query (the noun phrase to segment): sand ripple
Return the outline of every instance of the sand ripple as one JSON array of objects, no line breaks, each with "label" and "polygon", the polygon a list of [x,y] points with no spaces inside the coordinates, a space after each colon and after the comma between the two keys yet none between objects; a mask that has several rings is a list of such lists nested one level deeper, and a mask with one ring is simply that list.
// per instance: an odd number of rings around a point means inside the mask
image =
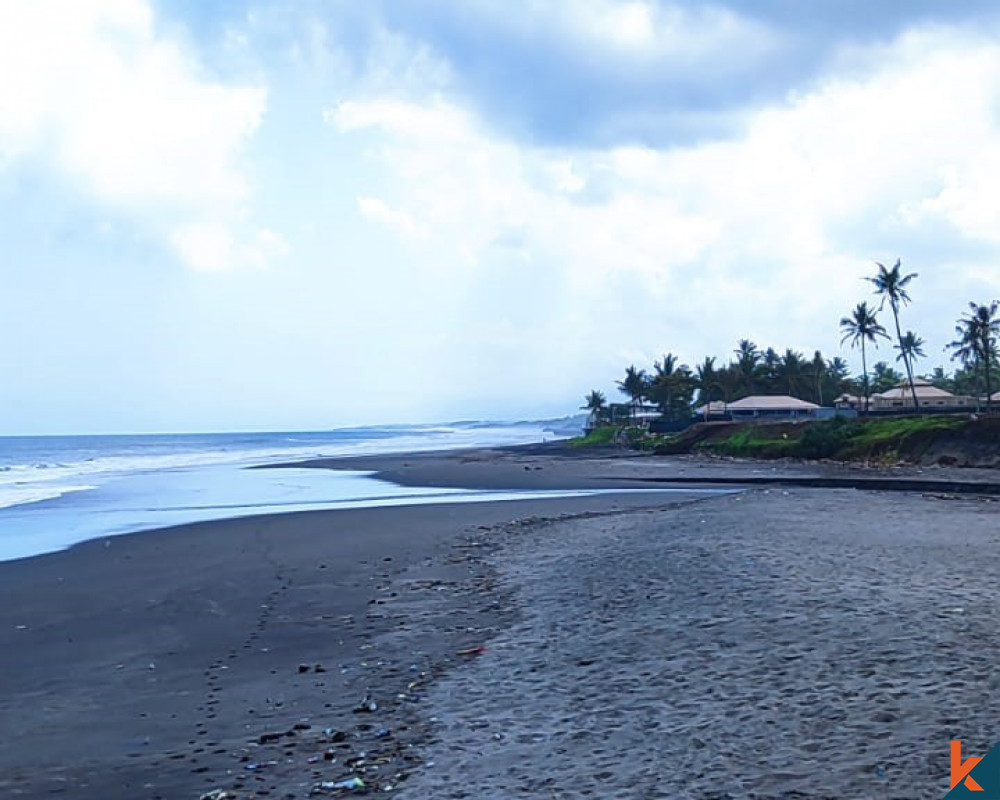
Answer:
[{"label": "sand ripple", "polygon": [[437,738],[427,752],[434,765],[413,776],[399,796],[418,798],[941,798],[948,789],[948,740],[962,738],[968,755],[981,755],[1000,738],[1000,640],[997,622],[997,505],[972,499],[948,500],[901,494],[797,490],[756,492],[668,510],[572,520],[509,531],[496,560],[503,586],[522,611],[521,621],[490,642],[486,654],[437,682],[428,698]]}]

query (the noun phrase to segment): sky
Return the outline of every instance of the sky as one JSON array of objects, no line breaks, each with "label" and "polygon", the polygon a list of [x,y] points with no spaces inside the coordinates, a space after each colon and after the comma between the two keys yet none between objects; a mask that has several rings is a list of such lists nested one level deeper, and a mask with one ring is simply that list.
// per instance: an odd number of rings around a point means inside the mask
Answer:
[{"label": "sky", "polygon": [[[951,366],[943,349],[968,303],[1000,299],[1000,5],[993,0],[718,0],[229,0],[0,0],[0,366],[0,434],[313,429],[377,423],[550,417],[573,413],[593,388],[616,398],[615,384],[630,363],[648,369],[668,351],[692,365],[708,354],[726,362],[739,339],[861,361],[840,343],[839,320],[869,295],[876,260],[918,273],[901,322],[928,342],[917,372]],[[874,358],[894,360],[884,344]]]}]

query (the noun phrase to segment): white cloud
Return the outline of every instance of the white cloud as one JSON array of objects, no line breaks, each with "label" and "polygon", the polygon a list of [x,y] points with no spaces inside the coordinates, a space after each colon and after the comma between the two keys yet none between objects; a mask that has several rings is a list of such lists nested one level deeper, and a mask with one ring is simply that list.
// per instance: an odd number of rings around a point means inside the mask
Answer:
[{"label": "white cloud", "polygon": [[[1000,46],[930,28],[909,33],[869,62],[875,66],[848,79],[832,78],[778,105],[745,113],[738,138],[673,149],[630,147],[607,150],[535,147],[500,138],[456,102],[435,96],[425,102],[382,96],[355,99],[328,112],[327,120],[343,134],[364,134],[368,156],[382,168],[383,200],[371,203],[365,214],[401,231],[420,230],[423,269],[453,274],[484,269],[501,258],[495,247],[516,232],[518,258],[562,277],[559,318],[595,352],[654,336],[693,359],[706,352],[725,353],[738,336],[749,335],[773,344],[835,349],[838,319],[867,293],[858,278],[872,270],[872,261],[899,257],[922,274],[914,293],[955,290],[955,314],[964,306],[967,282],[983,278],[983,264],[954,257],[947,274],[910,245],[922,228],[933,222],[961,242],[1000,251],[1000,125],[993,110],[1000,104]],[[630,319],[625,296],[606,299],[634,281],[644,302],[663,306],[661,320]],[[953,323],[948,319],[916,320],[910,323],[935,344],[947,337]],[[587,315],[617,303],[619,318],[604,318],[599,326]]]},{"label": "white cloud", "polygon": [[358,207],[363,216],[368,219],[382,224],[409,239],[419,239],[422,235],[422,231],[409,214],[391,208],[382,200],[372,197],[363,196],[357,198]]},{"label": "white cloud", "polygon": [[[246,230],[251,191],[241,165],[241,150],[260,124],[266,105],[266,90],[251,86],[226,86],[207,77],[192,54],[159,33],[148,0],[0,0],[0,167],[24,156],[41,157],[103,204],[133,216],[139,224],[177,245],[183,254],[201,254],[187,263],[199,268],[208,249],[221,253],[223,239],[248,240],[246,248],[261,250],[253,241],[261,234]],[[215,230],[213,237],[191,234],[191,230]]]},{"label": "white cloud", "polygon": [[281,235],[266,229],[261,229],[242,239],[235,238],[230,228],[223,224],[211,223],[194,223],[176,228],[171,234],[170,243],[181,258],[193,268],[208,272],[216,272],[247,268],[262,268],[272,261],[287,254],[289,249],[287,243]]}]

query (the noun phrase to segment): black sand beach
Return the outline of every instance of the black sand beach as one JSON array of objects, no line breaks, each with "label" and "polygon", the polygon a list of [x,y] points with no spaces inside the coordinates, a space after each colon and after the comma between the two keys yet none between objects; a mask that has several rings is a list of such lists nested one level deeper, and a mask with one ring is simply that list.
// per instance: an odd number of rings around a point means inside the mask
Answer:
[{"label": "black sand beach", "polygon": [[[948,788],[948,741],[960,737],[970,755],[981,755],[1000,738],[996,554],[1000,541],[996,502],[976,495],[815,489],[774,485],[735,494],[610,494],[584,498],[303,513],[206,523],[88,543],[65,552],[0,565],[0,796],[90,798],[232,798],[338,796],[333,782],[359,776],[373,792],[412,798],[669,798],[942,797]],[[403,483],[497,488],[649,487],[646,476],[803,475],[816,467],[733,464],[686,459],[592,458],[532,448],[348,460],[315,466],[372,469]]]}]

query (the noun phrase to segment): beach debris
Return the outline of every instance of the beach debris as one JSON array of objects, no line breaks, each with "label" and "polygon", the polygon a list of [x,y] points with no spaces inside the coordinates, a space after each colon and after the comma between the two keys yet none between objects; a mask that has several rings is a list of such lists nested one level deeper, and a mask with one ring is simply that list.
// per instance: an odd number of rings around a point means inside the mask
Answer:
[{"label": "beach debris", "polygon": [[378,704],[374,701],[369,692],[366,692],[362,699],[354,709],[354,713],[375,713],[378,709]]},{"label": "beach debris", "polygon": [[306,664],[298,664],[298,673],[301,674],[307,673],[311,670],[311,666]]},{"label": "beach debris", "polygon": [[245,764],[244,769],[250,771],[259,771],[268,767],[277,765],[278,763],[275,759],[270,761]]},{"label": "beach debris", "polygon": [[347,738],[347,733],[333,728],[326,728],[323,732],[324,736],[328,738],[332,742],[337,743],[344,742]]},{"label": "beach debris", "polygon": [[27,630],[29,626],[25,625],[22,624],[20,625],[15,626],[15,629],[20,631]]},{"label": "beach debris", "polygon": [[258,742],[260,745],[278,742],[283,737],[284,733],[276,732],[262,733],[258,738]]},{"label": "beach debris", "polygon": [[345,790],[354,791],[364,791],[367,787],[364,781],[357,776],[337,781],[323,781],[316,785],[314,791],[321,791],[325,792]]},{"label": "beach debris", "polygon": [[487,652],[485,646],[477,646],[475,647],[465,648],[456,651],[456,654],[462,656],[479,656],[484,654]]},{"label": "beach debris", "polygon": [[391,730],[387,728],[379,728],[375,734],[376,738],[387,738],[391,736]]},{"label": "beach debris", "polygon": [[216,789],[203,794],[200,796],[199,800],[236,800],[236,795],[225,790],[220,789]]}]

